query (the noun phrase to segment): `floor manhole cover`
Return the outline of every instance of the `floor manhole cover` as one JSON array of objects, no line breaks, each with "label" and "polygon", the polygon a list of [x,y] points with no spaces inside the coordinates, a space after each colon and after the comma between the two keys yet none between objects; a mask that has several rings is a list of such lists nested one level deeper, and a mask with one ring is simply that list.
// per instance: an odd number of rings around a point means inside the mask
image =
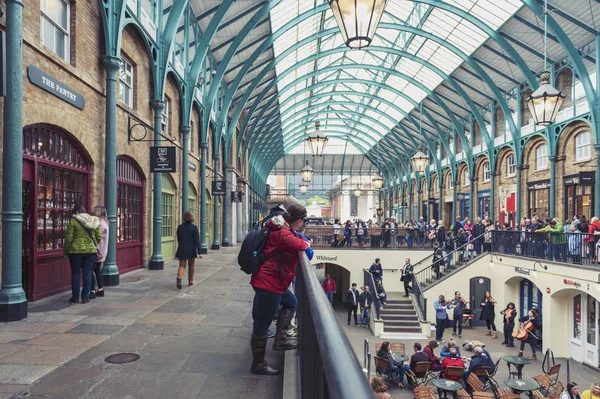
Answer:
[{"label": "floor manhole cover", "polygon": [[114,354],[109,356],[105,358],[105,362],[109,363],[118,364],[122,364],[134,362],[140,359],[140,355],[133,353],[117,353],[119,354]]},{"label": "floor manhole cover", "polygon": [[128,276],[128,277],[121,278],[121,280],[119,281],[126,283],[132,283],[141,281],[141,277],[132,276]]}]

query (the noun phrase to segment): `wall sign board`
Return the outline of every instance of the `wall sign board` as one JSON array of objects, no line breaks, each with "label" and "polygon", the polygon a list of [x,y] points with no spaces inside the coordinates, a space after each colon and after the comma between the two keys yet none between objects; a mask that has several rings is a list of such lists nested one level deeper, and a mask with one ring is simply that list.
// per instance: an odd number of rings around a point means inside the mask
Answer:
[{"label": "wall sign board", "polygon": [[34,85],[39,87],[53,95],[72,105],[81,110],[85,109],[85,101],[83,95],[72,89],[70,87],[32,65],[27,66],[27,75],[30,82]]},{"label": "wall sign board", "polygon": [[215,196],[225,196],[226,190],[226,182],[224,181],[213,181],[212,184],[212,195]]},{"label": "wall sign board", "polygon": [[150,173],[171,173],[176,172],[176,147],[150,147]]}]

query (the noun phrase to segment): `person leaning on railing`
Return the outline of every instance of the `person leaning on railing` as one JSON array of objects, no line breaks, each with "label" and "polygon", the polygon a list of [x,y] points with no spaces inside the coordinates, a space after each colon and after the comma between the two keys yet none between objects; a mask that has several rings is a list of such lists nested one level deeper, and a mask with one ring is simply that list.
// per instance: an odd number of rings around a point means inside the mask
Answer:
[{"label": "person leaning on railing", "polygon": [[553,218],[549,223],[549,225],[536,231],[541,232],[550,232],[550,240],[552,251],[552,255],[548,253],[554,260],[559,261],[565,261],[566,238],[564,234],[564,228],[562,224],[558,221],[558,218]]},{"label": "person leaning on railing", "polygon": [[582,251],[584,248],[582,244],[584,241],[581,233],[577,230],[576,225],[572,224],[569,227],[570,231],[567,235],[567,240],[568,252],[574,264],[582,264]]}]

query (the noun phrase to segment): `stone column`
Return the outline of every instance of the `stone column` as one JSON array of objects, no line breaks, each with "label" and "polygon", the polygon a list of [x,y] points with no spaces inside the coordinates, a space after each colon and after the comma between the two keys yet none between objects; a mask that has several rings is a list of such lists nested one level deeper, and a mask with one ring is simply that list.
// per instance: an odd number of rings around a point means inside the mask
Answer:
[{"label": "stone column", "polygon": [[181,190],[182,194],[181,203],[181,209],[182,221],[183,219],[183,214],[189,210],[188,200],[189,194],[188,184],[189,176],[189,157],[188,148],[189,138],[191,130],[191,126],[185,126],[185,125],[181,127],[183,152],[182,159],[181,182]]},{"label": "stone column", "polygon": [[105,192],[105,204],[109,225],[109,235],[107,256],[104,263],[103,276],[103,284],[107,286],[115,286],[119,285],[119,271],[116,262],[117,209],[117,184],[116,161],[117,157],[116,140],[117,128],[116,115],[117,99],[116,88],[117,72],[120,68],[121,62],[120,58],[106,56],[101,60],[106,71],[106,107],[105,114],[106,118],[105,137],[105,174],[104,178]]},{"label": "stone column", "polygon": [[[213,242],[211,248],[212,250],[216,250],[220,249],[220,217],[219,213],[220,211],[219,202],[219,198],[213,195],[214,204],[213,221],[214,219],[213,226]],[[219,164],[219,157],[215,155],[214,160],[214,170],[215,178],[219,177],[218,176]]]},{"label": "stone column", "polygon": [[223,210],[223,238],[222,243],[223,247],[230,247],[231,226],[232,228],[230,215],[232,211],[231,194],[231,187],[236,185],[231,185],[230,183],[232,171],[230,163],[226,163],[223,168],[224,172],[225,182],[225,187],[226,187],[224,199]]},{"label": "stone column", "polygon": [[2,285],[0,291],[0,321],[4,322],[21,320],[27,317],[27,300],[22,284],[22,231],[23,223],[22,204],[23,136],[22,125],[23,71],[22,66],[23,58],[22,54],[23,6],[22,0],[6,0],[6,36],[7,54],[6,67],[7,91],[4,106],[3,163],[2,187],[3,191],[2,206]]},{"label": "stone column", "polygon": [[206,190],[206,160],[208,144],[204,142],[200,144],[201,151],[200,180],[201,201],[200,204],[200,230],[201,252],[203,254],[207,254],[207,244],[206,240],[207,226],[207,214],[206,203],[207,199]]},{"label": "stone column", "polygon": [[522,186],[521,182],[523,165],[519,164],[520,165],[516,165],[516,183],[517,185],[515,197],[516,204],[515,215],[515,222],[518,227],[519,222],[520,223],[522,211],[521,207],[522,191]]},{"label": "stone column", "polygon": [[[556,217],[555,207],[556,201],[556,163],[557,155],[550,155],[548,158],[550,166],[550,176],[549,199],[549,217],[552,218]],[[520,180],[517,181],[520,183]]]},{"label": "stone column", "polygon": [[[162,173],[154,173],[153,211],[153,251],[149,266],[149,270],[164,270],[164,260],[162,254]],[[161,146],[162,111],[165,106],[165,102],[160,100],[155,100],[150,103],[154,111],[154,146]]]}]

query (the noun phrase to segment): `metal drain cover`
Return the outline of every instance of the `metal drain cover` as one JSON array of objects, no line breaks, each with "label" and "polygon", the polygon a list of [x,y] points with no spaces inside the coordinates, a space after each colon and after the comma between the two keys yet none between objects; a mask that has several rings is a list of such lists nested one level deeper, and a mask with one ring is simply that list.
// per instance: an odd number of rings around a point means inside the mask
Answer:
[{"label": "metal drain cover", "polygon": [[133,353],[117,353],[119,354],[114,354],[109,356],[105,358],[105,362],[109,363],[118,364],[122,364],[134,362],[140,359],[140,355]]}]

